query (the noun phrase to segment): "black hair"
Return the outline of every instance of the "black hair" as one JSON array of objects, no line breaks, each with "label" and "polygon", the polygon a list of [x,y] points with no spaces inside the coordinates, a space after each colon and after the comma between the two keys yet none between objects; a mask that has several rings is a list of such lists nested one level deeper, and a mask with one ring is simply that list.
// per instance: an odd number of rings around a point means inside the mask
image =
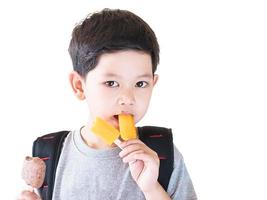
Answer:
[{"label": "black hair", "polygon": [[147,23],[139,17],[130,11],[117,9],[103,9],[102,11],[91,14],[75,27],[72,33],[72,37],[69,46],[69,51],[73,65],[73,69],[83,77],[85,77],[87,73],[96,67],[99,57],[104,53],[110,53],[122,50],[138,50],[150,54],[152,63],[152,74],[156,71],[157,66],[159,62],[159,45],[156,37],[153,31]]}]

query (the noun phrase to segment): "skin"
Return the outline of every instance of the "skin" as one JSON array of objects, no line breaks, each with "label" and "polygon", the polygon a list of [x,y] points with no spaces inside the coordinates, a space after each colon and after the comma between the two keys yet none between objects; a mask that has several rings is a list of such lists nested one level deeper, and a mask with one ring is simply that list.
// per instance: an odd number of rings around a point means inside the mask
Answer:
[{"label": "skin", "polygon": [[[87,74],[85,78],[81,77],[77,72],[72,71],[69,76],[70,83],[74,93],[79,100],[86,101],[89,111],[89,116],[87,124],[82,128],[81,133],[83,139],[89,147],[97,149],[103,149],[114,148],[115,145],[109,146],[97,136],[90,131],[93,122],[96,117],[100,117],[110,123],[118,129],[118,120],[113,116],[123,113],[132,114],[136,123],[142,119],[148,108],[153,89],[158,79],[158,75],[152,73],[152,64],[150,55],[141,51],[129,50],[125,50],[112,53],[108,53],[101,55],[97,66]],[[148,147],[139,139],[124,141],[119,145],[122,149],[119,155],[125,163],[129,163],[131,175],[145,195],[146,199],[160,200],[171,199],[158,182],[159,168],[159,159],[157,153]]]},{"label": "skin", "polygon": [[21,192],[21,193],[17,199],[18,200],[41,200],[41,198],[35,193],[34,192],[34,191],[25,190]]}]

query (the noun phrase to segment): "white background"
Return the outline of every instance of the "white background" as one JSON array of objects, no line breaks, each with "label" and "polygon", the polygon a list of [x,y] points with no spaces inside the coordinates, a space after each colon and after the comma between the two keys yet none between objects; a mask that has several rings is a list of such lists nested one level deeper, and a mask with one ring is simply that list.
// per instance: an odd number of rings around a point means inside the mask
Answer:
[{"label": "white background", "polygon": [[67,50],[71,32],[75,24],[88,14],[106,7],[127,9],[137,14],[150,24],[157,36],[161,47],[161,60],[158,70],[160,79],[154,93],[148,113],[139,125],[154,125],[172,127],[176,144],[183,155],[200,200],[236,200],[267,199],[266,189],[267,183],[267,146],[266,142],[267,124],[267,18],[267,7],[264,1],[251,0],[197,1],[163,1],[159,4],[154,1],[83,1],[79,0],[65,1],[48,0],[44,1],[32,0],[8,0],[0,2],[0,82],[1,99],[0,108],[1,130],[0,151],[1,155],[0,172],[1,199],[14,199],[24,185],[20,177],[23,158],[31,153],[32,141],[39,135],[59,130],[76,128],[85,123],[87,119],[87,108],[84,102],[77,101],[69,87],[68,74],[72,67]]}]

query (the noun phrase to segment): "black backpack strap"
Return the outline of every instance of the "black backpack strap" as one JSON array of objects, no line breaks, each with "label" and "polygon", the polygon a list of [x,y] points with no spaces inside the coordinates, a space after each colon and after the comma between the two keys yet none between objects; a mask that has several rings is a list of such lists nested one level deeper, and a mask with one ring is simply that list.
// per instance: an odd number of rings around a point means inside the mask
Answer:
[{"label": "black backpack strap", "polygon": [[145,126],[143,127],[138,127],[138,129],[139,139],[143,141],[144,143],[158,154],[160,161],[159,176],[158,181],[167,192],[168,185],[173,170],[174,160],[173,140],[172,133],[171,129],[161,127],[149,126]]},{"label": "black backpack strap", "polygon": [[41,137],[38,137],[34,142],[32,151],[33,157],[39,157],[44,160],[46,164],[46,168],[45,179],[43,184],[41,188],[38,189],[39,192],[42,198],[42,200],[50,200],[52,199],[56,170],[57,166],[60,155],[64,140],[68,134],[70,132],[68,131],[61,131],[59,132],[47,134]]}]

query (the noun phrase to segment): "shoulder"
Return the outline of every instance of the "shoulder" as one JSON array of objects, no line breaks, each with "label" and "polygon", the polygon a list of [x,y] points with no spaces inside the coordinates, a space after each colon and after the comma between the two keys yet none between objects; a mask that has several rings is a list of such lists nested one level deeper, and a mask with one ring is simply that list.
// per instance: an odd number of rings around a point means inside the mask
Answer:
[{"label": "shoulder", "polygon": [[174,159],[174,164],[178,165],[176,164],[179,162],[183,162],[183,156],[176,146],[177,145],[173,144]]},{"label": "shoulder", "polygon": [[48,141],[59,140],[64,138],[72,132],[72,131],[71,131],[64,130],[60,131],[49,133],[44,134],[40,136],[35,140],[37,141]]},{"label": "shoulder", "polygon": [[172,175],[169,183],[168,192],[172,199],[185,199],[196,200],[197,198],[191,179],[186,166],[184,160],[183,156],[175,145],[174,146],[174,167]]},{"label": "shoulder", "polygon": [[185,170],[186,170],[185,164],[184,162],[184,158],[182,154],[176,146],[177,145],[173,144],[173,159],[174,157],[173,169],[174,173],[181,173]]},{"label": "shoulder", "polygon": [[45,134],[37,138],[36,139],[33,143],[33,156],[37,156],[41,154],[45,154],[49,152],[53,152],[58,150],[57,149],[61,148],[61,146],[65,144],[66,138],[71,138],[71,136],[73,133],[73,131],[67,131],[63,130],[65,131],[59,131],[51,133]]}]

